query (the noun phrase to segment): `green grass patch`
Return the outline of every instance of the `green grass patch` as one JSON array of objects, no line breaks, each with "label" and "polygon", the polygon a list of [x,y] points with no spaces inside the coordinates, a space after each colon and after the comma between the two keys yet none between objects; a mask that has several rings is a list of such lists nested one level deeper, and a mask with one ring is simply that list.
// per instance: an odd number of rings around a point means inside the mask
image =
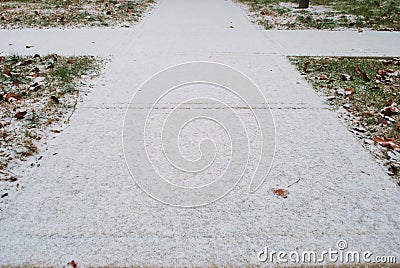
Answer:
[{"label": "green grass patch", "polygon": [[336,109],[343,111],[342,116],[348,124],[351,130],[366,143],[380,149],[379,155],[383,157],[389,169],[389,174],[400,179],[400,115],[398,107],[400,100],[400,58],[363,58],[341,57],[289,57],[290,60],[312,85],[317,92],[326,99],[329,104]]},{"label": "green grass patch", "polygon": [[30,0],[4,0],[0,2],[0,28],[18,28],[27,27],[31,28],[74,27],[82,27],[86,26],[95,27],[120,26],[124,23],[125,28],[133,24],[138,21],[143,14],[154,2],[153,0],[98,1],[82,0],[84,1],[70,0],[52,0],[48,1]]},{"label": "green grass patch", "polygon": [[16,181],[16,176],[9,172],[13,165],[19,161],[23,161],[39,152],[37,142],[47,135],[49,128],[54,128],[52,133],[58,133],[61,127],[75,109],[79,94],[85,84],[89,83],[90,79],[99,75],[103,61],[91,56],[66,57],[53,54],[45,56],[25,56],[13,55],[0,57],[0,181]]},{"label": "green grass patch", "polygon": [[364,28],[378,30],[400,31],[400,1],[394,0],[340,0],[336,1],[320,0],[310,1],[310,9],[297,9],[298,1],[290,0],[238,0],[250,6],[251,10],[257,14],[259,24],[266,24],[262,21],[268,20],[270,25],[275,26],[272,28],[285,29],[327,29],[350,28]]}]

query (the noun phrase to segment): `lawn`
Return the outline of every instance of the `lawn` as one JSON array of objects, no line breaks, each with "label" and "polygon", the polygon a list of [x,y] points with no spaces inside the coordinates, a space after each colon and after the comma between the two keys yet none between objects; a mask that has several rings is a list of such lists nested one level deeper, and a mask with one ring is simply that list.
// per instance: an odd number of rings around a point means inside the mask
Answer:
[{"label": "lawn", "polygon": [[79,95],[84,89],[89,91],[90,80],[99,75],[103,60],[91,56],[65,57],[54,54],[44,56],[37,55],[23,57],[15,55],[0,57],[0,198],[5,198],[7,195],[5,190],[10,187],[18,187],[18,175],[12,170],[20,163],[39,153],[40,139],[59,133],[75,109]]},{"label": "lawn", "polygon": [[395,178],[400,182],[400,116],[398,106],[400,102],[400,58],[361,58],[339,57],[290,57],[289,59],[312,85],[317,92],[330,104],[332,108],[338,111],[341,118],[345,121],[349,128],[362,142],[387,168],[387,173]]},{"label": "lawn", "polygon": [[81,1],[73,0],[52,0],[48,1],[38,0],[2,0],[0,3],[0,28],[23,28],[21,27],[36,28],[67,27],[85,27],[83,26],[98,27],[119,26],[128,27],[137,22],[143,14],[152,4],[153,0],[112,1],[95,1],[85,0]]},{"label": "lawn", "polygon": [[267,29],[343,29],[347,28],[356,29],[367,29],[391,31],[400,31],[400,1],[396,0],[340,0],[336,1],[318,0],[310,0],[310,8],[306,9],[298,9],[298,1],[292,0],[238,0],[248,5],[255,21]]}]

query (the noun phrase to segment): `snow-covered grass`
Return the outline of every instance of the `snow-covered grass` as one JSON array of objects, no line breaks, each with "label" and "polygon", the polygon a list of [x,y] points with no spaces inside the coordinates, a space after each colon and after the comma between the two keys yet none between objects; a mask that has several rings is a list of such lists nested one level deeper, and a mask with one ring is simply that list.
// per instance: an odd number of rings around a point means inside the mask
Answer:
[{"label": "snow-covered grass", "polygon": [[82,1],[70,0],[56,0],[46,1],[24,0],[6,0],[0,2],[0,28],[37,28],[82,27],[90,26],[95,27],[121,26],[128,27],[138,21],[145,11],[154,3],[152,0],[102,1],[86,0]]},{"label": "snow-covered grass", "polygon": [[38,142],[50,134],[59,133],[74,110],[81,90],[88,80],[99,74],[102,60],[90,56],[64,57],[54,54],[44,56],[37,55],[24,57],[16,55],[0,56],[0,190],[0,197],[6,197],[3,190],[11,187],[18,186],[18,175],[13,172],[13,168],[30,157],[39,153]]}]

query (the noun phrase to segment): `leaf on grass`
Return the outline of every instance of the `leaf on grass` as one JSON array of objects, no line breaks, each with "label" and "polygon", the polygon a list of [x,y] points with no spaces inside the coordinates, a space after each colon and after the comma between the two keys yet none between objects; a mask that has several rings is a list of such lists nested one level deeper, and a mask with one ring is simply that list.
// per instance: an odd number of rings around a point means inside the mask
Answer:
[{"label": "leaf on grass", "polygon": [[378,120],[378,124],[387,125],[389,124],[388,120],[385,119],[381,117],[379,117]]},{"label": "leaf on grass", "polygon": [[319,75],[318,78],[320,80],[326,80],[329,78],[325,75]]},{"label": "leaf on grass", "polygon": [[17,119],[22,119],[26,116],[27,112],[28,111],[24,111],[20,112],[18,112],[13,116]]},{"label": "leaf on grass", "polygon": [[384,76],[386,75],[386,71],[381,69],[379,69],[378,72],[379,75]]},{"label": "leaf on grass", "polygon": [[361,72],[363,73],[360,73],[360,75],[365,82],[369,82],[371,80],[367,75],[365,72]]},{"label": "leaf on grass", "polygon": [[345,81],[350,81],[352,79],[351,75],[347,74],[342,74],[341,77],[342,80]]},{"label": "leaf on grass", "polygon": [[289,193],[287,190],[279,188],[274,188],[276,189],[272,189],[272,191],[275,195],[285,198],[287,198]]},{"label": "leaf on grass", "polygon": [[50,98],[52,102],[52,103],[57,104],[61,103],[60,102],[59,99],[55,96],[51,96]]},{"label": "leaf on grass", "polygon": [[23,98],[20,95],[12,93],[8,93],[5,95],[5,99],[7,102],[11,102],[15,100],[20,100]]},{"label": "leaf on grass", "polygon": [[11,71],[7,70],[4,70],[3,73],[4,76],[9,77],[12,75]]},{"label": "leaf on grass", "polygon": [[374,138],[373,139],[375,144],[377,143],[384,147],[387,147],[393,149],[400,148],[400,145],[397,144],[395,140],[396,139],[391,138],[387,139],[378,137],[379,136],[374,136]]},{"label": "leaf on grass", "polygon": [[386,116],[389,116],[398,114],[399,112],[398,108],[396,107],[396,103],[391,100],[389,100],[386,105],[380,112],[382,114]]},{"label": "leaf on grass", "polygon": [[18,80],[14,80],[13,82],[13,86],[19,87],[18,86],[20,85],[20,81]]},{"label": "leaf on grass", "polygon": [[264,16],[268,14],[264,11],[261,11],[260,14]]},{"label": "leaf on grass", "polygon": [[400,128],[400,121],[396,123],[396,127]]},{"label": "leaf on grass", "polygon": [[355,90],[351,87],[346,88],[344,90],[344,94],[349,97],[350,97],[354,94]]}]

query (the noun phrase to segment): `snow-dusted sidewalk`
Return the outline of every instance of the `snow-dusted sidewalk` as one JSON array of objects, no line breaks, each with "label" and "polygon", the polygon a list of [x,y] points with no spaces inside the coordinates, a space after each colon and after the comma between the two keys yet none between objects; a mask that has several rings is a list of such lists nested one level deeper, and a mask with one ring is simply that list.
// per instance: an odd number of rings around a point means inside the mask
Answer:
[{"label": "snow-dusted sidewalk", "polygon": [[[347,240],[349,250],[370,251],[375,255],[395,255],[399,260],[400,236],[400,190],[356,139],[290,64],[285,55],[314,55],[399,56],[400,33],[367,32],[263,31],[252,25],[239,6],[230,1],[220,0],[162,0],[151,13],[134,29],[86,30],[46,30],[0,31],[0,51],[19,53],[42,53],[112,55],[112,63],[107,69],[104,77],[78,107],[69,127],[50,142],[39,167],[22,179],[21,183],[25,188],[14,195],[8,208],[0,213],[0,264],[45,264],[64,265],[73,259],[82,265],[168,265],[259,264],[256,254],[267,246],[271,250],[321,250],[335,249],[338,239]],[[187,209],[171,207],[150,198],[133,182],[125,163],[121,139],[125,112],[131,98],[140,85],[152,75],[170,66],[190,61],[212,61],[229,65],[248,75],[260,88],[268,101],[275,119],[277,140],[276,156],[269,176],[257,192],[250,194],[247,190],[249,179],[245,177],[232,192],[219,201],[204,207]],[[290,187],[288,199],[279,198],[270,191],[274,187],[286,187],[301,178],[299,182]],[[132,108],[138,117],[145,116],[140,106]],[[198,109],[211,109],[206,102]],[[25,48],[26,44],[35,45],[30,49]]]}]

